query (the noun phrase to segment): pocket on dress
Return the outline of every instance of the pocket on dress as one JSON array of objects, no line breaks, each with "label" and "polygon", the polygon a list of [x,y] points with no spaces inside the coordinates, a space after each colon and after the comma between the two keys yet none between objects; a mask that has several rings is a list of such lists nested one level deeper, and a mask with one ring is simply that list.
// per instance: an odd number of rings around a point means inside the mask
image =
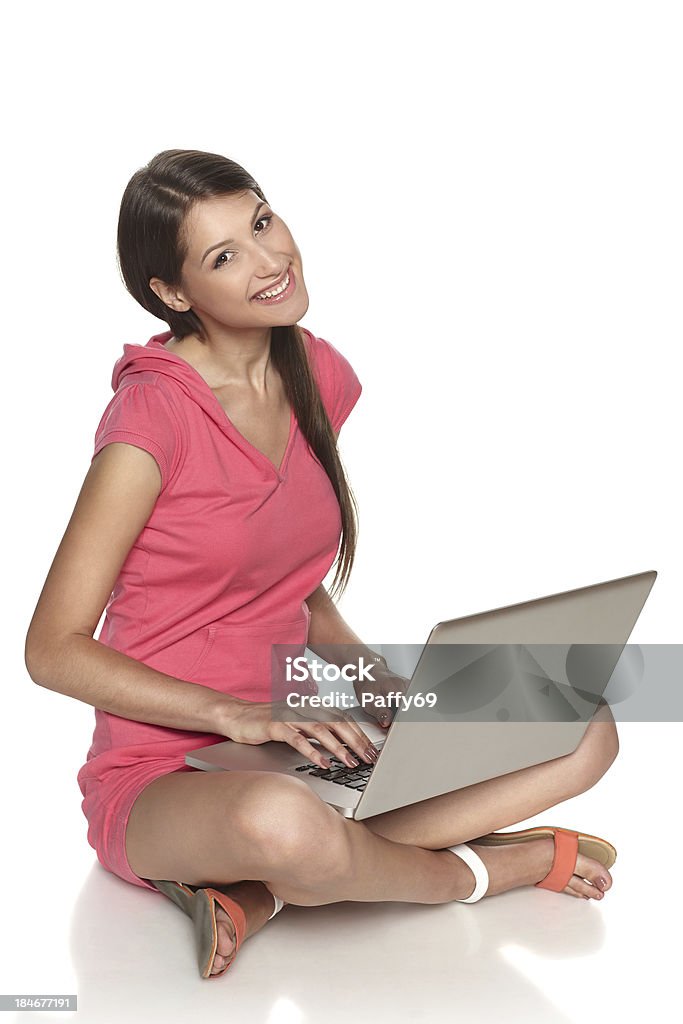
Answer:
[{"label": "pocket on dress", "polygon": [[209,626],[197,630],[144,661],[150,667],[179,679],[194,682],[211,650],[215,636],[215,627]]},{"label": "pocket on dress", "polygon": [[188,677],[188,681],[194,681],[192,677],[199,674],[200,670],[213,646],[216,631],[215,627],[211,626],[199,631],[200,633],[204,634],[204,641],[202,646],[196,659],[189,668],[185,670]]},{"label": "pocket on dress", "polygon": [[[284,657],[304,655],[308,630],[308,617],[304,615],[291,622],[254,625],[216,624],[210,627],[210,642],[201,654],[197,664],[193,666],[195,681],[242,699],[256,701],[268,701],[282,699],[282,677],[284,673]],[[272,650],[274,644],[287,644],[286,648],[276,651]]]}]

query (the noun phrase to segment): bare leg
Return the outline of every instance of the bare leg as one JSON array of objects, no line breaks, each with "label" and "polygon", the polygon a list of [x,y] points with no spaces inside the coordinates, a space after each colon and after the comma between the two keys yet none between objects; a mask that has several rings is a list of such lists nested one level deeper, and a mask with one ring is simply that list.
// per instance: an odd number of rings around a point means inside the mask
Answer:
[{"label": "bare leg", "polygon": [[[326,884],[324,892],[311,893],[273,879],[266,884],[289,903],[316,905],[344,900],[399,900],[419,902],[440,902],[469,896],[475,884],[470,868],[444,848],[476,838],[532,816],[590,788],[603,775],[618,753],[618,737],[610,708],[603,703],[589,725],[578,748],[572,754],[361,821],[344,821],[352,847],[353,877],[342,881],[342,885]],[[488,868],[491,880],[489,895],[541,880],[551,868],[554,850],[552,840],[539,839],[530,844],[476,848]],[[601,897],[593,882],[603,878],[605,892],[611,885],[611,874],[595,860],[579,855],[576,873],[565,891],[577,896]],[[412,853],[413,875],[399,883],[410,860],[400,857],[399,845],[405,845]],[[420,865],[418,848],[426,852],[444,851],[446,860],[439,863],[433,858]],[[453,876],[457,891],[442,895],[450,886],[442,871]],[[391,842],[384,846],[368,841],[368,833]],[[432,873],[431,885],[427,884],[423,872]]]},{"label": "bare leg", "polygon": [[[554,845],[551,839],[541,839],[528,846],[503,846],[496,848],[477,846],[476,837],[504,828],[533,816],[589,788],[603,775],[618,753],[618,739],[610,708],[602,706],[589,725],[579,747],[573,754],[487,781],[410,806],[365,819],[365,825],[372,831],[396,842],[417,843],[426,848],[442,848],[469,841],[487,867],[491,881],[488,891],[489,896],[523,884],[534,884],[547,874],[552,864]],[[611,874],[594,860],[580,855],[577,859],[576,872],[564,891],[577,897],[600,899],[612,884]],[[475,885],[472,873],[470,892]]]},{"label": "bare leg", "polygon": [[[468,867],[451,853],[406,845],[375,835],[360,822],[348,822],[322,801],[302,780],[263,772],[195,773],[170,773],[151,782],[138,797],[129,816],[126,834],[126,851],[131,868],[140,878],[178,880],[194,886],[224,888],[243,905],[247,916],[255,915],[247,930],[251,935],[273,911],[273,893],[287,902],[311,907],[342,900],[396,900],[437,903],[468,895]],[[218,947],[222,956],[232,956],[235,934],[226,915]],[[254,904],[251,913],[242,901],[253,897]]]},{"label": "bare leg", "polygon": [[[607,726],[591,723],[579,748],[567,757],[360,822],[348,821],[318,799],[301,781],[259,772],[176,774],[156,780],[139,797],[129,819],[127,842],[129,862],[140,877],[180,879],[191,884],[241,888],[241,900],[253,898],[251,935],[273,912],[272,892],[287,902],[305,906],[323,905],[344,900],[440,903],[469,896],[474,882],[468,865],[443,848],[520,820],[591,787],[617,754],[616,730]],[[477,850],[490,868],[491,893],[541,880],[550,868],[551,842],[540,840],[525,845]],[[583,878],[604,877],[611,884],[609,873],[596,862],[585,858],[576,866]],[[576,885],[590,888],[575,875]]]},{"label": "bare leg", "polygon": [[618,751],[618,739],[613,717],[608,705],[601,705],[588,726],[580,744],[571,754],[427,800],[365,819],[365,825],[376,833],[397,842],[419,845],[426,849],[440,849],[470,840],[529,818],[588,789],[599,780],[614,760]]}]

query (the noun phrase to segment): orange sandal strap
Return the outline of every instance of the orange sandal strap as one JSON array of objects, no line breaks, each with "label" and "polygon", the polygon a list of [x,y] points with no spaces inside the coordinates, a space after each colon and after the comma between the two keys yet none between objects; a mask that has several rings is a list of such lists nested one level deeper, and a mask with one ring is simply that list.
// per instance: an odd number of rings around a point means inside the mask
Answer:
[{"label": "orange sandal strap", "polygon": [[578,833],[570,830],[554,828],[554,841],[555,849],[553,863],[550,871],[544,878],[535,885],[552,891],[561,892],[565,889],[574,872],[578,854]]}]

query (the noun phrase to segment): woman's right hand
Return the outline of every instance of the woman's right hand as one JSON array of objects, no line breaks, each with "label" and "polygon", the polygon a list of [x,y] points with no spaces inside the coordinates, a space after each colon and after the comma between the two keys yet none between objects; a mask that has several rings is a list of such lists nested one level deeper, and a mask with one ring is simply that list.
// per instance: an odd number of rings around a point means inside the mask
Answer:
[{"label": "woman's right hand", "polygon": [[[254,702],[231,697],[225,723],[219,732],[236,742],[258,745],[270,741],[286,742],[311,761],[325,768],[330,768],[330,763],[324,756],[306,737],[316,740],[335,755],[341,761],[350,766],[349,752],[367,763],[375,763],[379,751],[353,718],[338,709],[328,708],[290,708],[286,701],[268,702]],[[348,743],[349,751],[343,745]]]}]

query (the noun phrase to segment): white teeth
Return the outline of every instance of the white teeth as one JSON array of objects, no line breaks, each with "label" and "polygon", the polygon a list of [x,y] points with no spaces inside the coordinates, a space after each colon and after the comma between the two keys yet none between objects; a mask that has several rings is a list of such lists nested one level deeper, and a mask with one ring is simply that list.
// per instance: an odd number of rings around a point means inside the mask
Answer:
[{"label": "white teeth", "polygon": [[289,281],[289,274],[288,272],[282,284],[276,289],[270,291],[266,291],[258,294],[255,298],[267,298],[272,297],[281,293],[288,287]]}]

